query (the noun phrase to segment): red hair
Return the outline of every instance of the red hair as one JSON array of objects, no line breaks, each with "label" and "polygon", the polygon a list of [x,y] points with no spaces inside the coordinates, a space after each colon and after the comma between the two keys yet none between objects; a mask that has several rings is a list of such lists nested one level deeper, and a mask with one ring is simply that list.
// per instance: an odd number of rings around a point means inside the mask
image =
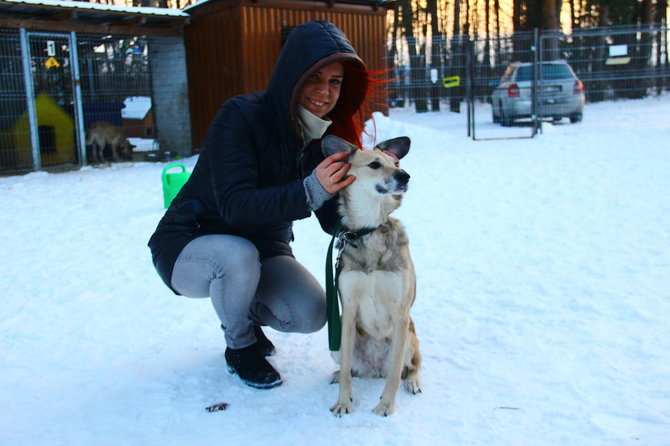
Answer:
[{"label": "red hair", "polygon": [[365,69],[356,64],[344,62],[344,79],[337,104],[327,116],[333,121],[327,132],[360,147],[362,146],[362,134],[365,130],[365,120],[372,118],[371,106],[378,108],[383,108],[387,107],[383,100],[385,92],[381,87],[389,81],[382,78],[387,72],[372,72]]}]

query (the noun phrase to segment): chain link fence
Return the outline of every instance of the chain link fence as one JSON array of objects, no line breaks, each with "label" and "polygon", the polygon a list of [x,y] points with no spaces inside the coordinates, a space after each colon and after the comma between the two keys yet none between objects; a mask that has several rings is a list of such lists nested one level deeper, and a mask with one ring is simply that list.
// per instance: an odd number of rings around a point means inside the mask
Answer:
[{"label": "chain link fence", "polygon": [[190,153],[190,135],[183,42],[180,38],[28,31],[24,29],[0,29],[0,173],[19,173],[34,170],[62,170],[89,164],[101,164],[109,161],[142,160],[155,156],[167,156],[174,145]]},{"label": "chain link fence", "polygon": [[[670,89],[669,37],[665,26],[634,26],[585,29],[577,30],[569,34],[532,32],[516,33],[512,36],[457,36],[449,39],[440,37],[427,41],[403,39],[389,43],[389,64],[396,67],[390,100],[390,107],[412,107],[419,113],[445,110],[467,114],[467,133],[476,139],[523,137],[531,137],[541,130],[543,122],[556,116],[543,116],[541,79],[532,78],[530,102],[537,105],[529,118],[503,129],[493,113],[491,96],[506,70],[514,62],[532,63],[533,71],[541,75],[543,71],[535,68],[540,64],[556,60],[566,61],[582,83],[586,104],[606,100],[635,99],[662,94]],[[409,45],[414,45],[416,56],[410,57]],[[583,114],[588,120],[588,109]]]}]

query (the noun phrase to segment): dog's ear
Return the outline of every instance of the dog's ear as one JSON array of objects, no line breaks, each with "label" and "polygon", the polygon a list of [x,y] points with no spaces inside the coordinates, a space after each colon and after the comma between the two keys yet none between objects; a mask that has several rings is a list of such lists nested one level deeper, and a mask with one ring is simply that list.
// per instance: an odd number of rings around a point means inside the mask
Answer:
[{"label": "dog's ear", "polygon": [[383,141],[374,148],[383,151],[388,151],[394,154],[398,159],[402,159],[409,152],[411,141],[409,137],[403,136]]},{"label": "dog's ear", "polygon": [[328,135],[322,139],[322,150],[323,154],[327,157],[336,153],[342,152],[344,151],[349,152],[350,156],[360,149],[356,146],[336,136],[332,135]]}]

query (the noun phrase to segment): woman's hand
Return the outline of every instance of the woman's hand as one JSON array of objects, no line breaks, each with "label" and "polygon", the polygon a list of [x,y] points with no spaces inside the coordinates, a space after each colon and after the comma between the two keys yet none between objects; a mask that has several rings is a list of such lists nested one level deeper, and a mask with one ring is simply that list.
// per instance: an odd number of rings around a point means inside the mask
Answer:
[{"label": "woman's hand", "polygon": [[340,190],[345,188],[354,182],[356,178],[353,176],[346,176],[352,164],[346,161],[349,156],[349,152],[340,152],[329,156],[322,161],[315,169],[317,179],[327,192],[331,194],[335,194]]}]

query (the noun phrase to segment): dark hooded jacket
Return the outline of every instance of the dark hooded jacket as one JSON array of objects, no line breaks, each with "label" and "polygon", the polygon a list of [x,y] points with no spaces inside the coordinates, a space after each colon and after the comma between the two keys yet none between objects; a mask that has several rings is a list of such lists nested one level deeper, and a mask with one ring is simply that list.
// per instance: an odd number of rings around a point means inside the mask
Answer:
[{"label": "dark hooded jacket", "polygon": [[[297,115],[298,93],[307,76],[316,70],[335,61],[347,62],[364,69],[364,65],[343,33],[330,22],[312,21],[295,28],[288,38],[275,66],[266,90],[233,98],[224,103],[208,130],[204,148],[189,179],[172,203],[159,223],[149,242],[154,264],[163,281],[171,288],[171,276],[176,259],[184,247],[196,237],[208,234],[229,234],[247,238],[255,244],[261,258],[292,254],[289,244],[293,237],[292,222],[310,216],[303,180],[324,158],[320,149],[320,140],[312,141],[304,150]],[[331,233],[336,220],[335,200],[331,199],[315,212],[324,230]],[[351,114],[364,100],[362,96],[346,103],[353,104]],[[346,95],[346,73],[340,96]]]}]

